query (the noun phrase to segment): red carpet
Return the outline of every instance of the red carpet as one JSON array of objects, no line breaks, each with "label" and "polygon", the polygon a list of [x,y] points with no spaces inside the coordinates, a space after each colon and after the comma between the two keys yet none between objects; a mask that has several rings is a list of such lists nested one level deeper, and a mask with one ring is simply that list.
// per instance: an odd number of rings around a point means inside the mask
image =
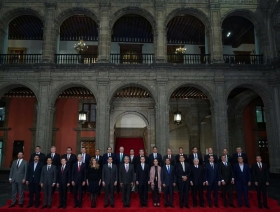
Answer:
[{"label": "red carpet", "polygon": [[139,149],[144,149],[144,145],[143,140],[142,138],[116,138],[115,152],[118,153],[119,151],[119,147],[122,146],[124,147],[124,153],[128,155],[130,154],[130,149],[132,149],[133,148],[135,152],[135,156],[138,156],[139,154]]},{"label": "red carpet", "polygon": [[[115,208],[107,207],[109,208],[103,208],[104,202],[104,195],[102,194],[98,197],[97,204],[97,208],[91,210],[90,206],[89,193],[84,198],[83,205],[83,209],[74,209],[73,206],[74,205],[73,196],[69,194],[68,203],[66,210],[64,209],[57,209],[59,201],[58,194],[56,191],[53,198],[53,207],[51,209],[43,209],[48,212],[48,210],[53,212],[60,211],[65,211],[78,212],[82,210],[85,211],[109,211],[111,210],[120,212],[124,210],[127,211],[131,211],[135,212],[139,211],[148,212],[156,211],[158,212],[163,211],[167,211],[166,212],[170,210],[175,211],[194,211],[201,212],[199,211],[206,212],[223,212],[227,211],[234,212],[238,211],[245,212],[262,211],[266,211],[266,209],[258,209],[257,204],[256,196],[256,192],[250,192],[249,196],[251,208],[249,209],[245,207],[239,208],[229,208],[225,209],[223,206],[221,196],[220,197],[219,204],[220,208],[209,208],[206,203],[206,208],[202,208],[198,207],[196,208],[192,208],[192,200],[190,196],[189,204],[191,209],[185,209],[187,208],[181,209],[179,208],[178,195],[177,191],[174,194],[174,204],[175,208],[164,208],[163,195],[162,192],[161,204],[161,208],[154,208],[152,202],[151,193],[149,193],[148,206],[147,208],[140,208],[139,203],[138,194],[133,192],[132,196],[131,207],[129,208],[124,208],[121,199],[121,194],[115,194]],[[24,204],[24,208],[19,208],[18,205],[13,208],[9,209],[8,208],[12,200],[8,200],[6,206],[0,208],[0,212],[9,211],[11,212],[16,211],[26,212],[33,211],[39,211],[35,208],[28,208],[30,209],[25,208],[28,203],[28,198],[25,198]],[[280,212],[280,207],[276,200],[270,199],[268,203],[270,208],[270,212]],[[237,199],[234,204],[237,206]],[[27,197],[27,191],[24,196]],[[42,203],[42,197],[41,200]]]}]

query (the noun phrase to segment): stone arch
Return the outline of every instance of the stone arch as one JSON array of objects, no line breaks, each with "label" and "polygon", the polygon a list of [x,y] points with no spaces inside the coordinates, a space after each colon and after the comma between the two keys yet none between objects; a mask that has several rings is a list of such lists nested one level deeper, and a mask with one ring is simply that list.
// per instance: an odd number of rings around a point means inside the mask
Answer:
[{"label": "stone arch", "polygon": [[188,14],[193,16],[201,20],[205,27],[205,30],[210,30],[211,26],[210,19],[204,12],[199,9],[194,8],[190,7],[191,8],[179,8],[174,10],[168,14],[165,20],[164,25],[166,27],[170,20],[175,17],[179,15],[181,15]]},{"label": "stone arch", "polygon": [[135,115],[141,118],[145,123],[148,128],[149,126],[149,122],[147,118],[148,117],[145,117],[142,113],[134,111],[128,111],[124,112],[115,117],[113,121],[113,123],[114,127],[118,119],[126,115],[131,114]]},{"label": "stone arch", "polygon": [[39,93],[38,88],[37,88],[32,85],[28,83],[23,82],[19,82],[15,81],[16,82],[10,81],[12,82],[6,83],[0,86],[0,100],[4,95],[5,93],[12,89],[19,87],[26,87],[30,89],[34,94],[38,102],[39,98]]},{"label": "stone arch", "polygon": [[136,86],[141,88],[149,92],[151,95],[156,105],[157,99],[156,91],[153,89],[147,84],[143,82],[131,82],[129,83],[121,83],[116,86],[112,89],[110,90],[110,94],[108,100],[109,104],[111,104],[116,93],[120,90],[127,87],[132,86]]},{"label": "stone arch", "polygon": [[56,100],[60,94],[60,93],[69,88],[74,87],[81,87],[85,88],[89,90],[93,93],[95,100],[96,98],[96,103],[98,106],[98,98],[97,91],[91,86],[88,83],[84,82],[70,82],[66,83],[60,84],[51,91],[50,100],[50,106],[54,106],[56,101]]}]

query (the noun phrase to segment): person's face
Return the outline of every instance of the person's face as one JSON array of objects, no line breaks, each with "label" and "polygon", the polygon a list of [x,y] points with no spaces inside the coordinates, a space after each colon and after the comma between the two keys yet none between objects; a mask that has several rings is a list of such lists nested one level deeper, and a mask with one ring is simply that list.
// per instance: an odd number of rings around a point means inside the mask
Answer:
[{"label": "person's face", "polygon": [[144,155],[144,151],[142,150],[140,150],[139,153],[140,155]]},{"label": "person's face", "polygon": [[112,163],[112,158],[108,158],[107,162],[110,164]]},{"label": "person's face", "polygon": [[179,154],[183,154],[183,149],[181,147],[179,150]]},{"label": "person's face", "polygon": [[77,158],[80,163],[82,160],[82,156],[80,154]]},{"label": "person's face", "polygon": [[170,164],[170,160],[168,159],[167,158],[165,162],[167,166],[168,165]]},{"label": "person's face", "polygon": [[212,162],[213,164],[214,159],[213,156],[210,156],[209,160],[211,164]]},{"label": "person's face", "polygon": [[86,153],[86,149],[85,148],[81,148],[81,153]]},{"label": "person's face", "polygon": [[154,165],[154,166],[158,166],[158,161],[156,160],[153,161]]},{"label": "person's face", "polygon": [[127,165],[129,162],[129,158],[125,157],[124,161]]},{"label": "person's face", "polygon": [[212,148],[209,148],[208,151],[209,154],[213,154],[213,152]]},{"label": "person's face", "polygon": [[67,154],[71,154],[72,152],[72,151],[69,147],[67,150]]},{"label": "person's face", "polygon": [[99,156],[100,152],[101,151],[97,150],[96,149],[95,154]]},{"label": "person's face", "polygon": [[96,159],[93,159],[92,162],[93,165],[96,165],[97,162]]},{"label": "person's face", "polygon": [[260,156],[257,156],[256,159],[256,160],[259,164],[262,160]]},{"label": "person's face", "polygon": [[180,156],[180,160],[179,158],[180,162],[184,162],[185,160],[186,159],[182,156]]},{"label": "person's face", "polygon": [[36,147],[35,151],[37,152],[35,153],[39,153],[41,149],[38,147]]},{"label": "person's face", "polygon": [[18,153],[18,159],[22,159],[23,157],[23,153],[19,152],[21,153]]},{"label": "person's face", "polygon": [[222,162],[226,162],[226,157],[224,156],[221,157],[222,161]]},{"label": "person's face", "polygon": [[120,153],[123,153],[124,152],[124,148],[122,147],[119,149]]},{"label": "person's face", "polygon": [[157,153],[157,148],[153,148],[153,153]]},{"label": "person's face", "polygon": [[193,153],[197,153],[197,148],[194,148],[193,151]]},{"label": "person's face", "polygon": [[107,153],[111,153],[112,152],[112,148],[108,148],[107,151]]},{"label": "person's face", "polygon": [[36,164],[39,160],[39,156],[37,154],[34,158],[34,162],[36,162]]},{"label": "person's face", "polygon": [[56,152],[56,148],[51,148],[51,153],[55,153]]},{"label": "person's face", "polygon": [[172,153],[170,149],[167,150],[167,155],[171,155]]},{"label": "person's face", "polygon": [[243,163],[243,158],[242,157],[238,157],[238,161],[239,163]]},{"label": "person's face", "polygon": [[140,161],[142,162],[140,163],[145,163],[145,158],[143,157],[141,157]]},{"label": "person's face", "polygon": [[199,163],[199,161],[198,160],[194,160],[194,165],[198,165]]},{"label": "person's face", "polygon": [[47,159],[47,163],[48,165],[52,164],[52,159],[50,158]]},{"label": "person's face", "polygon": [[227,149],[224,149],[223,152],[224,155],[227,155],[228,153]]},{"label": "person's face", "polygon": [[66,164],[66,160],[64,159],[62,159],[61,162],[62,165],[65,165]]},{"label": "person's face", "polygon": [[130,150],[130,155],[134,155],[134,150]]},{"label": "person's face", "polygon": [[238,148],[236,149],[237,153],[241,153],[242,151],[242,149],[240,148]]}]

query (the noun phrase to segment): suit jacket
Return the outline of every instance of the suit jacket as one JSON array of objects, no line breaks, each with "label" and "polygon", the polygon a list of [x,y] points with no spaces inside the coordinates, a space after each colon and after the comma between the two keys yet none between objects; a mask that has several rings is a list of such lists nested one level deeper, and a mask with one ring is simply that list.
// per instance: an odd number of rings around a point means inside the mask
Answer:
[{"label": "suit jacket", "polygon": [[87,168],[85,163],[81,163],[80,170],[79,172],[78,167],[78,162],[76,162],[72,167],[72,172],[71,181],[74,181],[76,185],[77,184],[79,183],[81,184],[82,182],[86,182],[86,176]]},{"label": "suit jacket", "polygon": [[219,171],[220,181],[224,181],[226,183],[230,183],[231,181],[234,177],[234,173],[232,164],[228,162],[226,167],[223,162],[220,162],[219,165]]},{"label": "suit jacket", "polygon": [[197,168],[193,165],[191,165],[191,168],[190,181],[192,181],[195,186],[201,185],[202,186],[205,181],[205,177],[204,168],[202,165],[198,165],[198,168]]},{"label": "suit jacket", "polygon": [[[189,156],[189,160],[188,160],[190,165],[193,165],[194,156],[192,152]],[[203,160],[201,154],[197,153],[197,157],[199,160],[199,165],[203,165]]]},{"label": "suit jacket", "polygon": [[[149,164],[151,168],[154,164],[154,156],[152,152],[149,156]],[[161,166],[162,166],[162,155],[158,153],[157,154],[158,165]]]},{"label": "suit jacket", "polygon": [[[209,161],[210,155],[208,154],[204,156],[204,160],[205,164],[208,163],[209,163]],[[217,164],[218,164],[218,159],[217,155],[213,154],[214,159],[214,163]]]},{"label": "suit jacket", "polygon": [[[60,159],[60,155],[56,153],[55,154],[52,160],[52,165],[54,165],[58,168],[61,163]],[[47,154],[47,155],[45,159],[45,164],[47,164],[47,158],[51,158],[51,153]]]},{"label": "suit jacket", "polygon": [[[179,158],[180,160],[180,154],[177,154],[175,157],[175,163],[180,163]],[[189,161],[188,160],[188,158],[186,154],[183,154],[184,158],[185,158],[185,162]]]},{"label": "suit jacket", "polygon": [[125,165],[124,163],[119,166],[119,182],[125,184],[129,184],[135,181],[133,181],[134,173],[134,168],[133,164],[129,164],[128,166],[129,166],[128,172],[126,172]]},{"label": "suit jacket", "polygon": [[[173,165],[175,168],[176,162],[176,158],[173,154],[172,156],[171,154],[170,165]],[[165,155],[163,158],[162,166],[165,165],[166,158],[168,158],[168,155]]]},{"label": "suit jacket", "polygon": [[169,174],[166,166],[165,164],[163,167],[162,165],[161,172],[161,178],[162,184],[166,184],[166,186],[170,186],[174,183],[176,183],[176,176],[175,167],[171,165],[170,166],[170,172]]},{"label": "suit jacket", "polygon": [[[107,164],[108,163],[107,158],[108,160],[108,153],[104,153],[106,154],[103,154],[103,165]],[[111,158],[112,156],[113,162],[111,163],[116,164],[116,157],[114,153],[111,153]]]},{"label": "suit jacket", "polygon": [[27,170],[27,174],[26,181],[28,181],[30,183],[40,183],[41,172],[44,165],[43,163],[39,162],[38,162],[35,171],[34,168],[34,162],[30,162],[32,163],[29,163]]},{"label": "suit jacket", "polygon": [[113,184],[114,184],[115,181],[118,181],[118,173],[117,166],[114,164],[112,164],[112,167],[110,171],[110,169],[108,165],[109,164],[105,164],[103,165],[102,174],[102,182],[105,182],[106,185]]},{"label": "suit jacket", "polygon": [[[150,169],[150,176],[151,188],[154,189],[154,185],[153,185],[155,178],[155,166],[152,166]],[[158,187],[160,193],[161,191],[161,184],[162,186],[161,170],[162,170],[160,166],[158,166],[158,180],[157,178],[158,182]]]},{"label": "suit jacket", "polygon": [[115,153],[116,163],[115,163],[118,167],[123,164],[124,164],[124,157],[127,156],[127,155],[123,153],[123,156],[121,160],[120,157],[120,153],[116,154]]},{"label": "suit jacket", "polygon": [[[237,164],[238,162],[238,154],[236,153],[235,152],[232,156],[232,160],[234,164]],[[248,158],[246,153],[242,153],[241,155],[243,158],[243,162],[247,164],[248,164]]]},{"label": "suit jacket", "polygon": [[220,180],[219,173],[218,164],[215,164],[214,162],[214,170],[211,166],[210,163],[207,163],[205,166],[205,182],[207,181],[210,185],[216,183]]},{"label": "suit jacket", "polygon": [[73,165],[73,164],[77,162],[77,156],[75,154],[71,154],[69,159],[68,161],[67,154],[65,154],[61,156],[63,157],[61,158],[65,158],[67,162],[68,165],[69,163],[70,167],[71,169]]},{"label": "suit jacket", "polygon": [[17,169],[17,160],[14,160],[12,164],[12,166],[10,170],[9,180],[10,179],[11,179],[13,183],[14,182],[22,182],[23,178],[24,179],[26,180],[27,174],[27,168],[28,166],[27,161],[26,161],[22,159],[22,162],[21,162],[19,167]]},{"label": "suit jacket", "polygon": [[[140,156],[137,156],[135,159],[135,165],[137,169],[139,165],[140,164],[141,164],[140,158],[141,160]],[[143,156],[145,157],[145,164],[149,165],[149,158],[147,156]]]},{"label": "suit jacket", "polygon": [[253,177],[254,182],[258,182],[258,184],[269,182],[269,173],[268,168],[266,164],[262,163],[262,167],[261,171],[257,163],[255,163],[252,165],[252,169]]},{"label": "suit jacket", "polygon": [[240,167],[239,164],[235,164],[234,166],[234,170],[235,182],[239,183],[246,184],[249,182],[251,182],[251,178],[250,169],[248,165],[249,164],[243,163],[243,172],[242,172]]},{"label": "suit jacket", "polygon": [[[232,156],[228,155],[227,156],[227,162],[230,163],[231,163],[232,167],[234,166],[233,161],[233,160]],[[222,162],[221,155],[219,158],[219,163]]]},{"label": "suit jacket", "polygon": [[50,169],[48,171],[47,169],[47,165],[44,165],[42,169],[40,181],[40,183],[43,183],[43,185],[51,185],[55,183],[56,183],[57,179],[56,181],[57,174],[56,173],[57,169],[55,165],[51,165]]},{"label": "suit jacket", "polygon": [[134,165],[134,173],[136,173],[137,166],[136,163],[136,156],[134,155],[132,160],[131,161],[131,157],[129,154],[129,159],[130,159],[129,163]]},{"label": "suit jacket", "polygon": [[[101,155],[99,155],[98,163],[102,169],[103,161],[103,156]],[[94,157],[96,158],[98,156],[95,155]]]},{"label": "suit jacket", "polygon": [[148,186],[149,178],[149,165],[147,164],[144,165],[144,171],[142,168],[141,164],[142,163],[138,164],[136,174],[136,181],[138,181],[140,185],[145,185],[147,184]]},{"label": "suit jacket", "polygon": [[[40,151],[39,157],[39,161],[43,163],[45,163],[45,154],[41,152]],[[29,163],[34,161],[34,156],[35,158],[36,153],[32,153],[30,157]]]},{"label": "suit jacket", "polygon": [[183,167],[181,163],[182,162],[180,162],[176,164],[176,168],[175,168],[177,180],[177,183],[183,183],[182,177],[185,176],[187,177],[187,180],[189,180],[191,172],[190,167],[190,165],[186,162],[184,162],[185,166],[185,170],[184,172]]},{"label": "suit jacket", "polygon": [[71,173],[72,175],[69,163],[68,166],[66,163],[64,171],[62,173],[62,165],[59,166],[57,170],[57,182],[60,186],[69,184],[71,183]]},{"label": "suit jacket", "polygon": [[[85,156],[85,163],[86,167],[88,167],[91,159],[91,156],[90,155],[86,153]],[[82,153],[81,152],[81,154],[82,154]]]}]

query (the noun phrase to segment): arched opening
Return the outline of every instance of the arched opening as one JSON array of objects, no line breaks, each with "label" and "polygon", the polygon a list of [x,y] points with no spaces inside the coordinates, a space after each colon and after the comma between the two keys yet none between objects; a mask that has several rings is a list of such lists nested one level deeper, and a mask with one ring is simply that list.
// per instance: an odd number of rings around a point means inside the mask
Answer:
[{"label": "arched opening", "polygon": [[265,110],[264,103],[261,97],[254,91],[248,88],[244,87],[237,87],[231,91],[228,97],[228,106],[229,140],[231,150],[234,154],[237,147],[240,147],[244,150],[242,151],[247,153],[248,158],[248,162],[250,165],[254,163],[256,155],[261,155],[262,159],[264,163],[269,164],[268,143],[267,137],[266,122],[266,115]]},{"label": "arched opening", "polygon": [[111,103],[112,109],[110,113],[110,146],[115,147],[116,153],[119,146],[124,146],[125,152],[129,153],[129,148],[134,148],[137,155],[140,148],[144,148],[145,152],[149,152],[151,148],[151,144],[155,144],[155,110],[154,112],[155,103],[149,91],[135,85],[130,85],[130,86],[121,88],[117,90],[115,94]]},{"label": "arched opening", "polygon": [[[205,92],[195,87],[184,85],[175,90],[171,95],[169,103],[170,108],[169,112],[170,116],[169,121],[169,138],[170,136],[169,144],[170,148],[177,154],[179,147],[183,147],[185,155],[192,152],[192,147],[196,146],[203,156],[206,154],[206,148],[212,147],[215,151],[215,146],[213,138],[212,122],[209,97],[205,93]],[[179,111],[181,114],[181,123],[179,124],[175,123],[174,119],[174,115],[175,111]]]},{"label": "arched opening", "polygon": [[[93,155],[95,154],[95,148],[96,126],[97,122],[96,117],[96,100],[94,94],[88,89],[84,87],[71,87],[61,91],[61,92],[56,100],[55,105],[55,111],[53,123],[54,123],[53,140],[52,144],[57,147],[57,152],[61,154],[66,152],[67,147],[72,147],[73,152],[80,152],[81,147],[85,147],[88,154]],[[78,116],[82,113],[86,115],[86,120],[80,120]]]},{"label": "arched opening", "polygon": [[144,17],[140,15],[136,14],[128,14],[119,18],[114,24],[112,29],[111,46],[111,62],[119,64],[137,64],[142,63],[149,64],[153,62],[154,54],[154,46],[153,41],[154,37],[153,28],[150,22]]},{"label": "arched opening", "polygon": [[61,64],[79,64],[77,63],[87,64],[96,63],[98,54],[98,26],[96,22],[92,18],[82,14],[76,15],[70,17],[63,21],[59,29],[58,41],[57,42],[56,63]]},{"label": "arched opening", "polygon": [[222,27],[222,33],[223,49],[224,59],[225,63],[236,64],[263,64],[263,58],[260,51],[259,44],[259,40],[257,31],[253,23],[249,19],[239,16],[229,16],[223,20]]},{"label": "arched opening", "polygon": [[186,14],[184,15],[176,16],[169,21],[167,25],[167,48],[168,62],[173,63],[198,64],[209,63],[210,58],[209,56],[208,35],[206,35],[205,26],[201,20],[196,17],[191,15]]},{"label": "arched opening", "polygon": [[37,115],[37,99],[34,93],[30,88],[23,86],[13,86],[13,88],[7,91],[4,95],[0,97],[0,163],[0,168],[6,169],[10,167],[13,160],[17,158],[18,151],[23,151],[25,156],[25,160],[29,160],[30,154],[34,151],[36,131]]},{"label": "arched opening", "polygon": [[1,56],[1,64],[30,64],[39,63],[41,60],[43,39],[43,23],[41,19],[35,16],[31,15],[21,15],[11,20],[6,29],[6,36],[4,39],[3,52]]}]

